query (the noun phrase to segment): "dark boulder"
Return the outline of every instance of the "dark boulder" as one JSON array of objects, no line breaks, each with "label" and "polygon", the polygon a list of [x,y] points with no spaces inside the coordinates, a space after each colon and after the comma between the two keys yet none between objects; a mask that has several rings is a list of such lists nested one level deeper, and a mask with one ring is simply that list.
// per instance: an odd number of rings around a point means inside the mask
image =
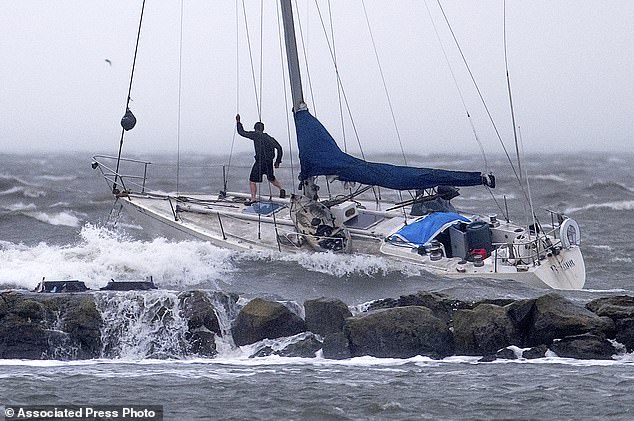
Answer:
[{"label": "dark boulder", "polygon": [[556,340],[550,345],[550,349],[560,357],[580,359],[611,359],[616,352],[614,347],[604,336],[588,333],[579,335],[569,336],[560,340]]},{"label": "dark boulder", "polygon": [[609,317],[614,320],[634,317],[634,297],[630,296],[613,296],[611,297],[605,297],[594,300],[586,304],[586,308],[599,316]]},{"label": "dark boulder", "polygon": [[616,322],[616,333],[615,337],[616,341],[622,344],[626,347],[628,352],[634,352],[634,317],[630,318],[618,319]]},{"label": "dark boulder", "polygon": [[309,333],[307,337],[289,345],[280,350],[276,350],[270,346],[265,346],[249,357],[249,358],[264,357],[272,355],[276,355],[284,357],[314,358],[316,354],[322,347],[322,342],[313,334]]},{"label": "dark boulder", "polygon": [[212,357],[217,355],[215,340],[215,334],[211,332],[202,330],[200,330],[193,332],[188,332],[185,336],[189,343],[189,353],[203,357]]},{"label": "dark boulder", "polygon": [[453,328],[454,328],[455,351],[457,355],[486,355],[493,354],[499,350],[511,345],[521,346],[522,334],[508,314],[508,308],[490,304],[480,304],[472,310],[457,310],[454,314]]},{"label": "dark boulder", "polygon": [[286,307],[279,303],[256,298],[248,303],[239,313],[233,325],[232,333],[235,344],[239,346],[250,344],[266,338],[272,339],[282,337],[291,336],[306,331],[306,325],[303,319],[293,313]]},{"label": "dark boulder", "polygon": [[221,335],[221,330],[214,306],[206,292],[197,290],[193,291],[187,291],[179,294],[180,308],[181,316],[187,319],[188,329],[192,332],[202,328],[214,333]]},{"label": "dark boulder", "polygon": [[307,330],[321,335],[325,335],[329,333],[341,332],[345,323],[345,319],[353,315],[346,304],[340,300],[332,298],[327,298],[324,297],[316,299],[304,301],[305,319]]},{"label": "dark boulder", "polygon": [[398,307],[413,306],[421,306],[432,310],[434,316],[445,321],[450,321],[455,310],[472,308],[471,304],[452,298],[445,294],[434,292],[418,292],[420,293],[402,296],[397,299],[390,298],[382,300],[377,300],[370,304],[368,310],[372,310]]},{"label": "dark boulder", "polygon": [[491,362],[500,359],[505,359],[512,360],[517,359],[517,356],[513,350],[508,348],[504,348],[493,354],[489,354],[482,357],[478,362]]},{"label": "dark boulder", "polygon": [[517,300],[505,306],[508,315],[516,326],[525,333],[527,331],[532,322],[532,316],[535,303],[537,299],[520,299],[522,300]]},{"label": "dark boulder", "polygon": [[71,341],[78,344],[79,348],[77,358],[96,358],[100,356],[102,347],[100,327],[102,323],[101,315],[97,309],[93,297],[89,295],[85,295],[78,299],[67,300],[66,309],[61,318],[61,329],[68,334]]},{"label": "dark boulder", "polygon": [[9,313],[0,320],[0,359],[43,359],[49,349],[48,342],[47,332],[42,323],[30,321],[23,318],[14,313]]},{"label": "dark boulder", "polygon": [[526,359],[531,359],[544,358],[548,350],[548,346],[544,345],[539,345],[523,351],[522,353],[522,357]]},{"label": "dark boulder", "polygon": [[56,358],[62,359],[95,358],[101,355],[101,316],[97,310],[92,295],[86,294],[25,294],[12,292],[2,294],[2,302],[6,305],[4,317],[0,318],[0,358],[18,358],[33,359]]},{"label": "dark boulder", "polygon": [[323,358],[330,359],[338,360],[351,358],[352,356],[350,349],[350,344],[348,338],[342,331],[338,333],[332,333],[325,336],[323,344]]},{"label": "dark boulder", "polygon": [[442,358],[453,354],[454,347],[452,334],[446,322],[434,316],[432,310],[419,306],[409,306],[374,311],[347,319],[344,331],[348,338],[352,356],[359,356],[368,355],[376,357],[384,357],[407,358],[419,355],[428,356],[434,358]]},{"label": "dark boulder", "polygon": [[46,316],[46,310],[43,304],[39,302],[35,301],[31,299],[20,299],[15,302],[15,305],[12,312],[17,316],[23,319],[33,322],[38,322],[43,320]]},{"label": "dark boulder", "polygon": [[4,297],[4,294],[0,294],[0,319],[2,318],[9,313],[9,307]]},{"label": "dark boulder", "polygon": [[555,293],[551,293],[535,299],[531,318],[532,322],[528,329],[527,343],[530,347],[542,344],[549,345],[553,340],[590,332],[610,337],[614,330],[614,324],[611,319],[598,316],[585,308]]},{"label": "dark boulder", "polygon": [[297,342],[290,344],[275,354],[286,357],[314,358],[316,353],[322,348],[322,342],[317,339],[315,335],[309,334],[307,337]]}]

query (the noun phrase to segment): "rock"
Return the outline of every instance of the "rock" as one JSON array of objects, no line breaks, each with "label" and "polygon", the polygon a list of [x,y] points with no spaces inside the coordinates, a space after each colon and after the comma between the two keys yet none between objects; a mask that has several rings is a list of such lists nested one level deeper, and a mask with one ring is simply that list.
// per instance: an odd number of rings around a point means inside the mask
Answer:
[{"label": "rock", "polygon": [[251,358],[257,358],[270,356],[275,354],[276,351],[270,346],[265,346],[253,354],[248,357]]},{"label": "rock", "polygon": [[531,359],[544,358],[548,350],[548,346],[544,345],[540,345],[531,348],[522,352],[522,357],[526,359]]},{"label": "rock", "polygon": [[44,306],[40,303],[30,299],[21,299],[17,301],[17,302],[12,312],[22,319],[28,320],[34,322],[42,321],[46,315],[46,311]]},{"label": "rock", "polygon": [[272,339],[282,337],[291,336],[306,331],[306,325],[303,319],[291,312],[285,305],[257,298],[248,303],[240,312],[233,325],[232,333],[235,344],[239,346],[250,344],[266,338]]},{"label": "rock", "polygon": [[598,335],[587,333],[585,334],[570,336],[560,340],[555,340],[549,348],[560,357],[580,359],[611,359],[616,352],[614,347],[605,337]]},{"label": "rock", "polygon": [[180,307],[181,316],[188,320],[188,329],[192,332],[203,327],[208,331],[221,335],[221,330],[214,306],[209,297],[204,291],[194,290],[196,291],[187,291],[179,294]]},{"label": "rock", "polygon": [[48,343],[47,333],[41,323],[27,320],[14,313],[10,313],[1,319],[0,324],[0,359],[42,359],[46,354],[49,348]]},{"label": "rock", "polygon": [[322,347],[322,342],[317,339],[314,335],[309,335],[308,337],[299,341],[289,345],[280,351],[276,352],[276,356],[277,355],[288,357],[314,358],[317,351],[319,351]]},{"label": "rock", "polygon": [[329,333],[341,332],[345,323],[345,318],[353,316],[346,304],[340,300],[332,298],[327,298],[324,297],[316,299],[304,301],[305,319],[307,330],[321,335],[325,335]]},{"label": "rock", "polygon": [[9,307],[7,303],[2,294],[0,294],[0,319],[1,319],[6,315],[9,313]]},{"label": "rock", "polygon": [[460,309],[470,309],[472,305],[450,297],[442,293],[430,292],[418,292],[420,293],[410,295],[402,296],[398,299],[392,299],[378,300],[370,304],[368,310],[409,306],[422,306],[432,310],[434,316],[445,321],[450,321],[455,310]]},{"label": "rock", "polygon": [[188,341],[190,345],[189,351],[193,354],[203,357],[212,357],[217,355],[215,340],[215,334],[208,331],[200,330],[193,332],[189,332],[185,336]]},{"label": "rock", "polygon": [[527,343],[530,347],[543,344],[548,345],[555,339],[591,332],[608,336],[614,331],[614,324],[611,319],[600,317],[588,310],[555,293],[551,293],[535,299],[531,318],[532,322],[528,329]]},{"label": "rock", "polygon": [[66,310],[61,318],[61,329],[69,335],[70,340],[78,344],[79,348],[77,358],[97,358],[100,356],[102,347],[100,326],[101,328],[102,318],[96,307],[93,297],[89,295],[85,295],[78,300],[68,300]]},{"label": "rock", "polygon": [[508,348],[504,348],[500,350],[495,354],[497,360],[498,359],[506,359],[513,360],[517,359],[517,356],[513,349]]},{"label": "rock", "polygon": [[586,304],[586,308],[599,316],[604,316],[609,317],[614,320],[634,317],[634,297],[630,296],[615,296],[611,297],[605,297],[594,300]]},{"label": "rock", "polygon": [[505,306],[508,315],[517,327],[524,332],[526,332],[532,322],[532,315],[536,299],[525,299],[521,300],[517,300]]},{"label": "rock", "polygon": [[453,354],[454,347],[452,335],[446,322],[434,316],[432,311],[428,308],[419,306],[409,306],[374,311],[347,319],[344,331],[349,341],[352,356],[359,356],[368,355],[378,357],[408,358],[418,355],[429,356],[433,358],[442,358]]},{"label": "rock", "polygon": [[486,355],[477,362],[491,362],[500,359],[514,360],[517,359],[517,356],[513,350],[509,348],[504,348],[493,354]]},{"label": "rock", "polygon": [[49,358],[70,359],[99,357],[101,353],[101,317],[96,308],[93,296],[88,294],[38,294],[4,293],[1,300],[6,304],[6,315],[0,319],[0,358],[17,358],[38,359]]},{"label": "rock", "polygon": [[324,339],[323,346],[323,357],[327,359],[332,359],[336,360],[347,359],[352,357],[349,341],[347,337],[343,332],[327,334]]},{"label": "rock", "polygon": [[284,357],[314,358],[316,353],[322,348],[322,344],[315,335],[309,333],[307,337],[289,345],[280,350],[275,350],[270,346],[265,346],[249,357],[249,358],[264,357],[272,355],[276,355]]},{"label": "rock", "polygon": [[508,309],[492,304],[480,304],[472,310],[457,310],[454,315],[453,329],[454,328],[455,351],[457,355],[485,355],[492,354],[501,349],[511,345],[520,346],[522,341],[521,331],[517,328],[508,314]]},{"label": "rock", "polygon": [[629,353],[634,351],[634,317],[628,318],[620,319],[616,320],[616,333],[615,337],[616,341],[624,345]]}]

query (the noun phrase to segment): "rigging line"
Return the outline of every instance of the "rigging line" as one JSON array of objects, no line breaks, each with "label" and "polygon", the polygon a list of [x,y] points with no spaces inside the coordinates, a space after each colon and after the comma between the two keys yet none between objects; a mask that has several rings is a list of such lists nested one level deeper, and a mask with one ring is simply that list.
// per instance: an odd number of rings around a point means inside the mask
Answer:
[{"label": "rigging line", "polygon": [[518,169],[519,174],[520,178],[519,182],[522,183],[522,172],[520,154],[518,143],[518,136],[516,126],[515,115],[512,97],[512,93],[509,73],[508,66],[507,43],[506,18],[506,0],[503,0],[503,35],[504,55],[504,59],[506,76],[508,96],[511,116],[513,128],[514,139],[517,159]]},{"label": "rigging line", "polygon": [[[236,63],[236,115],[239,114],[240,104],[240,76],[239,71],[240,67],[239,52],[239,3],[240,0],[235,0],[235,12],[236,36],[235,41]],[[232,133],[233,132],[227,168],[227,173],[224,186],[224,190],[226,193],[231,167],[232,159],[237,133],[236,123],[234,121]]]},{"label": "rigging line", "polygon": [[260,94],[259,101],[259,105],[258,109],[260,110],[259,121],[262,121],[262,115],[261,117],[263,91],[262,87],[263,81],[263,27],[264,0],[260,0],[260,50],[259,55],[260,53],[259,68],[259,90]]},{"label": "rigging line", "polygon": [[[366,160],[358,131],[354,120],[349,102],[342,82],[337,67],[335,67],[335,72],[337,77],[338,85],[340,86],[341,92],[351,124],[362,158],[364,161]],[[335,61],[335,57],[334,52],[328,38],[327,31],[319,8],[317,3],[316,3],[321,23],[326,39],[328,48],[334,65]]]},{"label": "rigging line", "polygon": [[[537,231],[538,223],[536,215],[534,210],[529,180],[527,168],[524,167],[525,174],[524,175],[524,179],[526,180],[526,184],[527,188],[529,201],[528,202],[529,207],[532,219],[533,225],[535,227],[536,237],[540,236]],[[518,135],[521,146],[521,152],[523,156],[525,154],[523,141],[519,127],[518,128]],[[528,232],[530,238],[530,226]],[[519,155],[518,158],[519,160]]]},{"label": "rigging line", "polygon": [[311,76],[309,68],[308,63],[307,49],[305,44],[303,32],[299,10],[297,0],[295,0],[295,8],[297,11],[297,18],[303,55],[306,68],[306,72],[308,81],[310,95],[312,104],[313,113],[316,117],[317,114],[314,93],[313,94],[312,81]]},{"label": "rigging line", "polygon": [[[273,210],[272,215],[273,222],[277,245],[278,245],[278,251],[282,252],[281,251],[281,245],[280,240],[278,234],[278,227],[276,217],[276,212],[274,207],[272,206]],[[271,187],[271,183],[267,175],[267,181],[269,192],[269,196],[271,199],[273,195]],[[271,201],[271,204],[274,205],[274,202]]]},{"label": "rigging line", "polygon": [[255,72],[252,50],[249,31],[248,29],[248,25],[246,9],[244,0],[242,0],[242,5],[245,27],[249,55],[251,68],[251,72],[254,90],[259,120],[261,120],[261,113],[259,96],[257,86]]},{"label": "rigging line", "polygon": [[460,99],[468,119],[472,132],[481,152],[483,159],[485,168],[485,172],[489,172],[488,162],[484,148],[476,130],[465,100],[462,90],[461,90],[454,71],[436,25],[430,10],[427,0],[425,0],[424,4],[441,49]]},{"label": "rigging line", "polygon": [[284,113],[286,120],[287,135],[289,151],[290,165],[291,169],[292,193],[296,194],[295,185],[293,150],[293,144],[291,134],[291,127],[289,115],[289,109],[287,88],[286,79],[286,73],[284,67],[284,47],[281,18],[280,3],[276,2],[277,6],[276,10],[277,12],[278,32],[278,36],[280,51],[280,56],[281,72],[283,83],[282,85],[284,94],[284,105],[285,103]]},{"label": "rigging line", "polygon": [[[128,92],[126,102],[126,112],[128,111],[131,98],[131,92],[136,62],[140,38],[140,36],[143,18],[145,6],[145,0],[143,0],[141,10],[134,53]],[[124,139],[125,129],[122,128],[119,147],[117,162],[114,181],[113,186],[113,192],[117,191],[117,179],[119,175],[119,169],[121,157],[123,143]]]},{"label": "rigging line", "polygon": [[184,4],[184,0],[181,0],[180,15],[179,44],[179,57],[178,90],[178,102],[177,125],[177,157],[176,180],[176,189],[177,195],[179,191],[180,169],[180,146],[181,124],[181,109],[182,87],[182,63],[183,41],[183,26]]},{"label": "rigging line", "polygon": [[472,82],[484,107],[484,108],[499,141],[508,160],[515,176],[518,181],[521,180],[519,176],[507,149],[502,139],[499,131],[494,121],[491,113],[480,89],[471,70],[471,69],[467,62],[463,52],[457,40],[456,36],[445,12],[439,0],[436,0],[445,21],[454,41]]},{"label": "rigging line", "polygon": [[374,53],[377,63],[383,86],[386,97],[399,144],[403,158],[404,164],[407,165],[407,159],[404,150],[394,111],[392,103],[387,86],[387,85],[382,67],[378,52],[370,23],[365,4],[365,0],[361,0],[361,2],[365,18],[369,33],[373,48]]},{"label": "rigging line", "polygon": [[[337,63],[337,59],[335,43],[334,28],[334,24],[332,14],[331,2],[332,1],[328,0],[327,4],[328,6],[328,11],[331,34],[332,46],[333,58],[335,69],[337,76],[337,84],[338,102],[342,133],[342,137],[344,145],[344,151],[347,152],[347,143],[345,125],[341,92],[341,88],[340,79],[338,75],[339,71]],[[317,0],[315,0],[319,14],[321,20],[321,13],[318,6]]]}]

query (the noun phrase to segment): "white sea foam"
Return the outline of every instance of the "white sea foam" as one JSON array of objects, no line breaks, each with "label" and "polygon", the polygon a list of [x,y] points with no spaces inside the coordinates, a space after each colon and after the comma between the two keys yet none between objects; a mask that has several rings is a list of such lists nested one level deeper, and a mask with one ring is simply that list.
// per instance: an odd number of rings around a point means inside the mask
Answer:
[{"label": "white sea foam", "polygon": [[31,211],[37,209],[37,207],[34,203],[25,204],[22,202],[17,202],[19,203],[6,204],[8,205],[3,205],[3,208],[12,212],[29,211]]},{"label": "white sea foam", "polygon": [[23,189],[24,188],[15,186],[0,192],[0,196],[10,195],[13,194],[23,191]]},{"label": "white sea foam", "polygon": [[40,175],[35,178],[42,179],[52,181],[71,181],[76,179],[76,177],[74,176],[65,176],[45,175]]},{"label": "white sea foam", "polygon": [[331,253],[304,253],[285,255],[280,256],[282,261],[292,261],[297,263],[304,268],[311,271],[333,275],[338,277],[342,277],[354,273],[362,273],[367,275],[386,274],[395,269],[394,265],[390,264],[387,260],[379,257],[367,255],[346,255]]},{"label": "white sea foam", "polygon": [[58,226],[59,225],[73,227],[80,227],[81,220],[77,216],[70,212],[63,211],[58,213],[51,214],[43,212],[24,212],[25,215],[45,223]]},{"label": "white sea foam", "polygon": [[233,252],[215,247],[205,242],[191,241],[171,243],[164,239],[156,239],[151,242],[132,240],[106,229],[87,225],[82,228],[80,233],[82,241],[75,245],[57,246],[42,243],[32,247],[4,242],[0,251],[0,283],[11,284],[31,289],[44,277],[48,279],[78,279],[84,281],[89,288],[98,288],[103,286],[111,279],[143,279],[151,274],[158,285],[179,286],[193,285],[226,278],[228,273],[234,269],[230,258]]},{"label": "white sea foam", "polygon": [[566,209],[564,213],[569,214],[584,210],[597,209],[603,209],[619,211],[629,211],[634,210],[634,199],[629,201],[620,201],[601,203],[593,203],[580,207],[574,207]]},{"label": "white sea foam", "polygon": [[563,183],[567,182],[567,180],[561,176],[553,174],[537,174],[539,175],[534,175],[530,177],[530,178],[538,180],[551,181],[559,182]]}]

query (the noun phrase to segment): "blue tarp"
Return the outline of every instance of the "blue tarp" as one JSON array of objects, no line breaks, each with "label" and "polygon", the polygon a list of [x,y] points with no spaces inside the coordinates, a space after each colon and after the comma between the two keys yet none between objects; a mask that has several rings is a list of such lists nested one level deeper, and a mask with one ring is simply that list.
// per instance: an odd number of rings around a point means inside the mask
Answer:
[{"label": "blue tarp", "polygon": [[466,217],[452,212],[434,212],[416,221],[405,226],[395,233],[388,237],[388,241],[398,242],[402,242],[421,246],[433,239],[436,235],[453,224],[460,222],[470,222]]},{"label": "blue tarp", "polygon": [[294,116],[297,135],[301,168],[300,179],[304,180],[309,177],[322,175],[335,176],[340,180],[400,190],[416,190],[434,187],[439,185],[460,186],[473,186],[482,184],[482,174],[478,172],[450,171],[446,170],[402,166],[380,163],[368,162],[344,153],[321,123],[307,111],[298,111]]}]

